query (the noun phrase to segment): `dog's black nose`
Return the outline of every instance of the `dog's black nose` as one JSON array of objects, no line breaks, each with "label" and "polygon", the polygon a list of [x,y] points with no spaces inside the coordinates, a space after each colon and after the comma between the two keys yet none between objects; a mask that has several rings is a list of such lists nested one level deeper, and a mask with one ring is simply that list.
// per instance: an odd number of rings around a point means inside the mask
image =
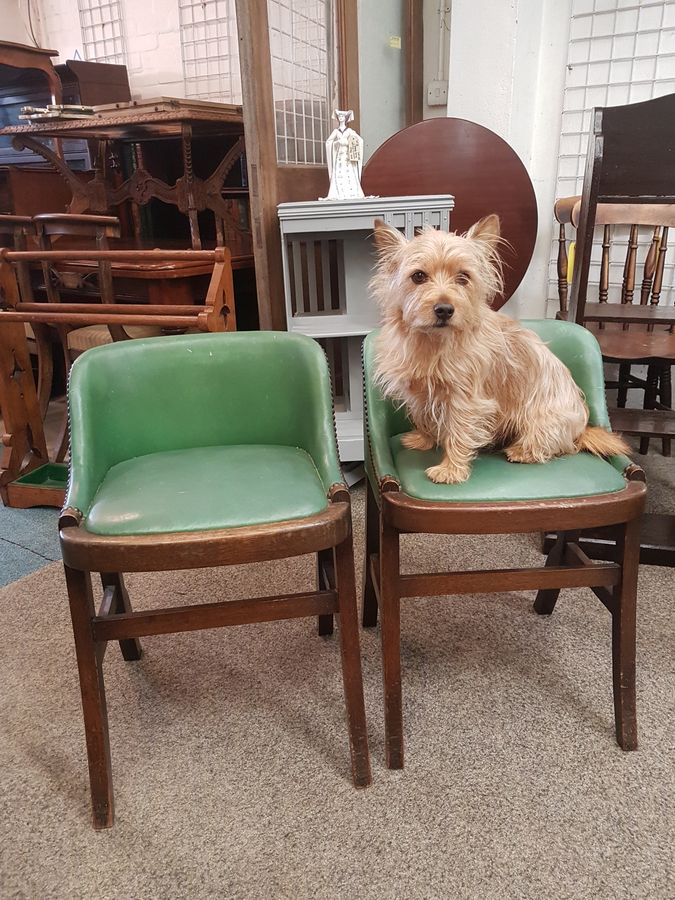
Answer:
[{"label": "dog's black nose", "polygon": [[454,307],[450,304],[436,304],[434,307],[434,312],[436,316],[439,321],[446,322],[451,318],[454,313]]}]

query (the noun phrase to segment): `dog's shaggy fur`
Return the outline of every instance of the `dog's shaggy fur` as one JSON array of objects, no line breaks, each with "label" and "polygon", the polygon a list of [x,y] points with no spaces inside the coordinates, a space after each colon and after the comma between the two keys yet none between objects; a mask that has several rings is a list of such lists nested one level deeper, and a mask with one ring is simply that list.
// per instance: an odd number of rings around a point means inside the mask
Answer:
[{"label": "dog's shaggy fur", "polygon": [[464,236],[426,229],[409,242],[395,229],[376,221],[375,241],[380,259],[371,286],[381,310],[383,325],[376,344],[377,381],[386,396],[404,404],[416,429],[403,437],[402,444],[409,449],[426,450],[438,445],[445,451],[441,463],[426,470],[430,480],[440,483],[459,483],[469,478],[472,460],[482,448],[502,447],[509,461],[516,463],[544,462],[557,456],[586,450],[605,457],[627,451],[621,437],[598,427],[589,427],[587,406],[568,369],[534,333],[508,317],[492,310],[489,303],[503,289],[498,248],[501,241],[498,216],[490,215],[478,222]]}]

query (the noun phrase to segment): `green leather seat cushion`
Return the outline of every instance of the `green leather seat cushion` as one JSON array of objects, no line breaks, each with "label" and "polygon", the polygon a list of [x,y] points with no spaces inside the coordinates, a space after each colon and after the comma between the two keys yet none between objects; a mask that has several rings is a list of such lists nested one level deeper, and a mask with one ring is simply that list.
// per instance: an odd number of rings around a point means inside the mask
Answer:
[{"label": "green leather seat cushion", "polygon": [[438,448],[424,452],[402,448],[400,434],[391,438],[390,444],[395,466],[403,491],[411,496],[422,500],[452,502],[492,502],[580,497],[620,491],[625,488],[625,480],[620,472],[602,459],[585,452],[570,456],[559,457],[542,464],[511,464],[502,453],[481,453],[473,464],[470,477],[466,482],[450,485],[433,483],[425,474],[425,469],[442,461],[442,451]]},{"label": "green leather seat cushion", "polygon": [[104,535],[136,535],[216,529],[269,523],[300,518],[318,513],[327,507],[326,491],[311,457],[303,450],[293,447],[269,445],[231,445],[193,448],[154,453],[126,460],[115,465],[107,472],[96,493],[84,523],[89,532]]}]

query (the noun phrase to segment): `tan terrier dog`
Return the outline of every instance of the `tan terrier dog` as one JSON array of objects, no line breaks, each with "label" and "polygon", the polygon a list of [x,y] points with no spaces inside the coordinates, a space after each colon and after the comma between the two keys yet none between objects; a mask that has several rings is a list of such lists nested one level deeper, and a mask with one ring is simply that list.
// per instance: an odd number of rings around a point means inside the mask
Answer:
[{"label": "tan terrier dog", "polygon": [[489,303],[502,289],[499,218],[493,214],[478,221],[464,236],[426,228],[409,242],[395,229],[378,220],[375,224],[375,242],[380,259],[370,286],[382,311],[383,325],[376,344],[377,380],[385,396],[404,404],[415,429],[402,438],[403,447],[424,451],[439,445],[445,453],[441,463],[425,470],[428,477],[436,483],[458,483],[469,479],[472,461],[483,448],[502,447],[509,461],[516,463],[542,463],[560,455],[587,451],[604,457],[628,451],[620,436],[588,424],[588,412],[583,395],[566,367],[535,334],[510,318],[491,309]]}]

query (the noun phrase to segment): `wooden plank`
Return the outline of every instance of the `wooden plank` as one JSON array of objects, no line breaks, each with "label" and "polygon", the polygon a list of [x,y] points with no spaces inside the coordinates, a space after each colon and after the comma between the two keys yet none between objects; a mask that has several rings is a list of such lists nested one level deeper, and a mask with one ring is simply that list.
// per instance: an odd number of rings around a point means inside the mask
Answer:
[{"label": "wooden plank", "polygon": [[[110,324],[111,317],[109,313],[100,313],[91,311],[75,312],[62,312],[54,308],[58,304],[42,304],[50,309],[43,312],[28,312],[0,311],[0,322],[15,322],[30,323],[34,322],[58,325],[63,324],[83,325],[94,324]],[[140,325],[159,325],[169,327],[198,327],[200,307],[195,307],[195,314],[189,316],[169,315],[146,315],[124,311],[115,315],[115,324]],[[95,310],[97,306],[93,304],[88,308]],[[165,309],[170,310],[171,306],[166,305]],[[141,305],[135,308],[143,309]]]},{"label": "wooden plank", "polygon": [[423,121],[423,4],[415,0],[406,0],[404,7],[405,98],[406,110],[406,127]]},{"label": "wooden plank", "polygon": [[360,124],[359,69],[358,38],[358,0],[336,0],[336,34],[338,55],[337,76],[338,99],[341,109],[349,109],[353,110],[356,122]]},{"label": "wooden plank", "polygon": [[243,113],[249,183],[252,227],[260,328],[265,329],[285,330],[285,317],[280,233],[277,216],[278,192],[276,146],[269,32],[266,0],[235,0],[239,40],[240,64],[242,79]]}]

